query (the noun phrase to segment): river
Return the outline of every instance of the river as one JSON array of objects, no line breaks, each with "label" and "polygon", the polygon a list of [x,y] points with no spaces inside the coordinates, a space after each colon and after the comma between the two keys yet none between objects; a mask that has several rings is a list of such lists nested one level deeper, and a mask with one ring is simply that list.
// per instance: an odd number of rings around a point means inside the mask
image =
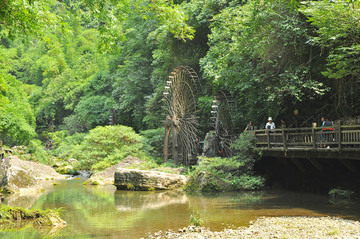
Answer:
[{"label": "river", "polygon": [[42,229],[30,227],[0,231],[0,238],[69,238],[140,238],[161,230],[176,229],[188,226],[191,214],[204,221],[204,226],[217,230],[227,227],[247,226],[250,221],[262,216],[336,216],[349,219],[360,220],[360,201],[354,200],[332,200],[328,196],[275,190],[270,190],[251,192],[192,194],[186,194],[182,192],[146,192],[116,191],[115,186],[99,186],[83,185],[83,180],[66,180],[40,194],[29,195],[20,197],[8,196],[4,203],[13,206],[19,206],[29,208],[63,208],[63,219],[67,222],[67,226],[58,230],[51,228]]}]

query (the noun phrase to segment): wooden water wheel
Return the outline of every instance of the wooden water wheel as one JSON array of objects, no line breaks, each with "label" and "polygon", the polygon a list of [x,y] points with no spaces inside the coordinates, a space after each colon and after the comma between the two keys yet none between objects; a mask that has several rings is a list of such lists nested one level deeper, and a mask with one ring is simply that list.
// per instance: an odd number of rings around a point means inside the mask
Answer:
[{"label": "wooden water wheel", "polygon": [[182,163],[185,165],[189,165],[192,155],[196,154],[199,147],[199,133],[197,128],[198,124],[196,115],[197,111],[197,105],[199,94],[199,80],[198,76],[194,70],[187,66],[179,66],[172,71],[168,79],[163,93],[165,105],[164,108],[166,113],[165,126],[164,153],[164,162],[168,161],[169,153],[169,143],[170,131],[172,136],[171,145],[172,143],[172,155],[173,159],[176,164]]},{"label": "wooden water wheel", "polygon": [[219,156],[229,157],[232,156],[232,151],[230,147],[233,140],[236,127],[235,127],[233,114],[236,110],[236,106],[235,101],[230,93],[226,91],[219,90],[214,98],[212,106],[211,116],[210,121],[211,121],[211,125],[215,132],[216,142],[216,146]]}]

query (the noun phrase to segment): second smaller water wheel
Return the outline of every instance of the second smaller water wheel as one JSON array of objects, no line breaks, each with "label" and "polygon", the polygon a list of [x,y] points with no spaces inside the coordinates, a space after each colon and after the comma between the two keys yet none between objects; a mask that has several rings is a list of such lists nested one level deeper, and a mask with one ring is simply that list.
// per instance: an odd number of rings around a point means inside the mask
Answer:
[{"label": "second smaller water wheel", "polygon": [[219,90],[214,98],[211,113],[212,115],[210,119],[211,121],[211,125],[214,130],[215,136],[215,145],[217,152],[218,156],[224,157],[228,157],[232,156],[232,151],[230,147],[233,140],[235,128],[234,122],[234,118],[232,113],[236,111],[236,105],[234,100],[231,94],[227,91]]}]

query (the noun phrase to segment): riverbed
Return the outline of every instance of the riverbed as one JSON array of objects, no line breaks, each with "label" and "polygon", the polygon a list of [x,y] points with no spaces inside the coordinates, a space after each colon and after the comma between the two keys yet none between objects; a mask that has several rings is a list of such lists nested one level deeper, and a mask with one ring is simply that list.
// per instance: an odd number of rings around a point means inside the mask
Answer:
[{"label": "riverbed", "polygon": [[19,197],[11,196],[6,197],[4,204],[29,208],[63,208],[63,219],[67,222],[67,226],[59,230],[27,227],[16,230],[4,229],[0,233],[0,238],[40,238],[46,236],[57,238],[138,238],[145,237],[159,231],[174,230],[188,226],[191,216],[202,219],[204,226],[214,231],[221,230],[225,228],[234,228],[248,225],[259,217],[288,216],[332,216],[360,221],[360,200],[334,200],[325,195],[321,195],[274,190],[251,192],[192,194],[188,194],[181,192],[139,192],[117,191],[113,185],[101,186],[83,185],[83,180],[66,180],[42,193]]}]

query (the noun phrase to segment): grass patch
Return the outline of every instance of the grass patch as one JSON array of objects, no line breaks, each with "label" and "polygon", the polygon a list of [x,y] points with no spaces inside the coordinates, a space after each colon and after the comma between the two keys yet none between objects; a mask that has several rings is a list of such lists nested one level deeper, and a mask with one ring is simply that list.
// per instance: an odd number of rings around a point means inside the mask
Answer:
[{"label": "grass patch", "polygon": [[127,189],[130,191],[134,191],[135,190],[135,186],[133,184],[129,183],[127,183]]},{"label": "grass patch", "polygon": [[190,215],[190,224],[194,225],[195,226],[199,226],[203,225],[204,222],[203,221],[200,217],[194,215]]},{"label": "grass patch", "polygon": [[91,185],[98,185],[101,184],[97,181],[93,181],[92,180]]},{"label": "grass patch", "polygon": [[53,210],[49,209],[44,210],[38,209],[26,209],[18,207],[13,207],[6,205],[2,204],[0,207],[0,223],[14,222],[18,222],[26,220],[31,220],[36,225],[51,226],[55,224],[65,222],[60,218],[62,209],[57,209]]},{"label": "grass patch", "polygon": [[327,233],[327,235],[335,235],[339,234],[339,230],[340,229],[336,228],[332,230]]}]

